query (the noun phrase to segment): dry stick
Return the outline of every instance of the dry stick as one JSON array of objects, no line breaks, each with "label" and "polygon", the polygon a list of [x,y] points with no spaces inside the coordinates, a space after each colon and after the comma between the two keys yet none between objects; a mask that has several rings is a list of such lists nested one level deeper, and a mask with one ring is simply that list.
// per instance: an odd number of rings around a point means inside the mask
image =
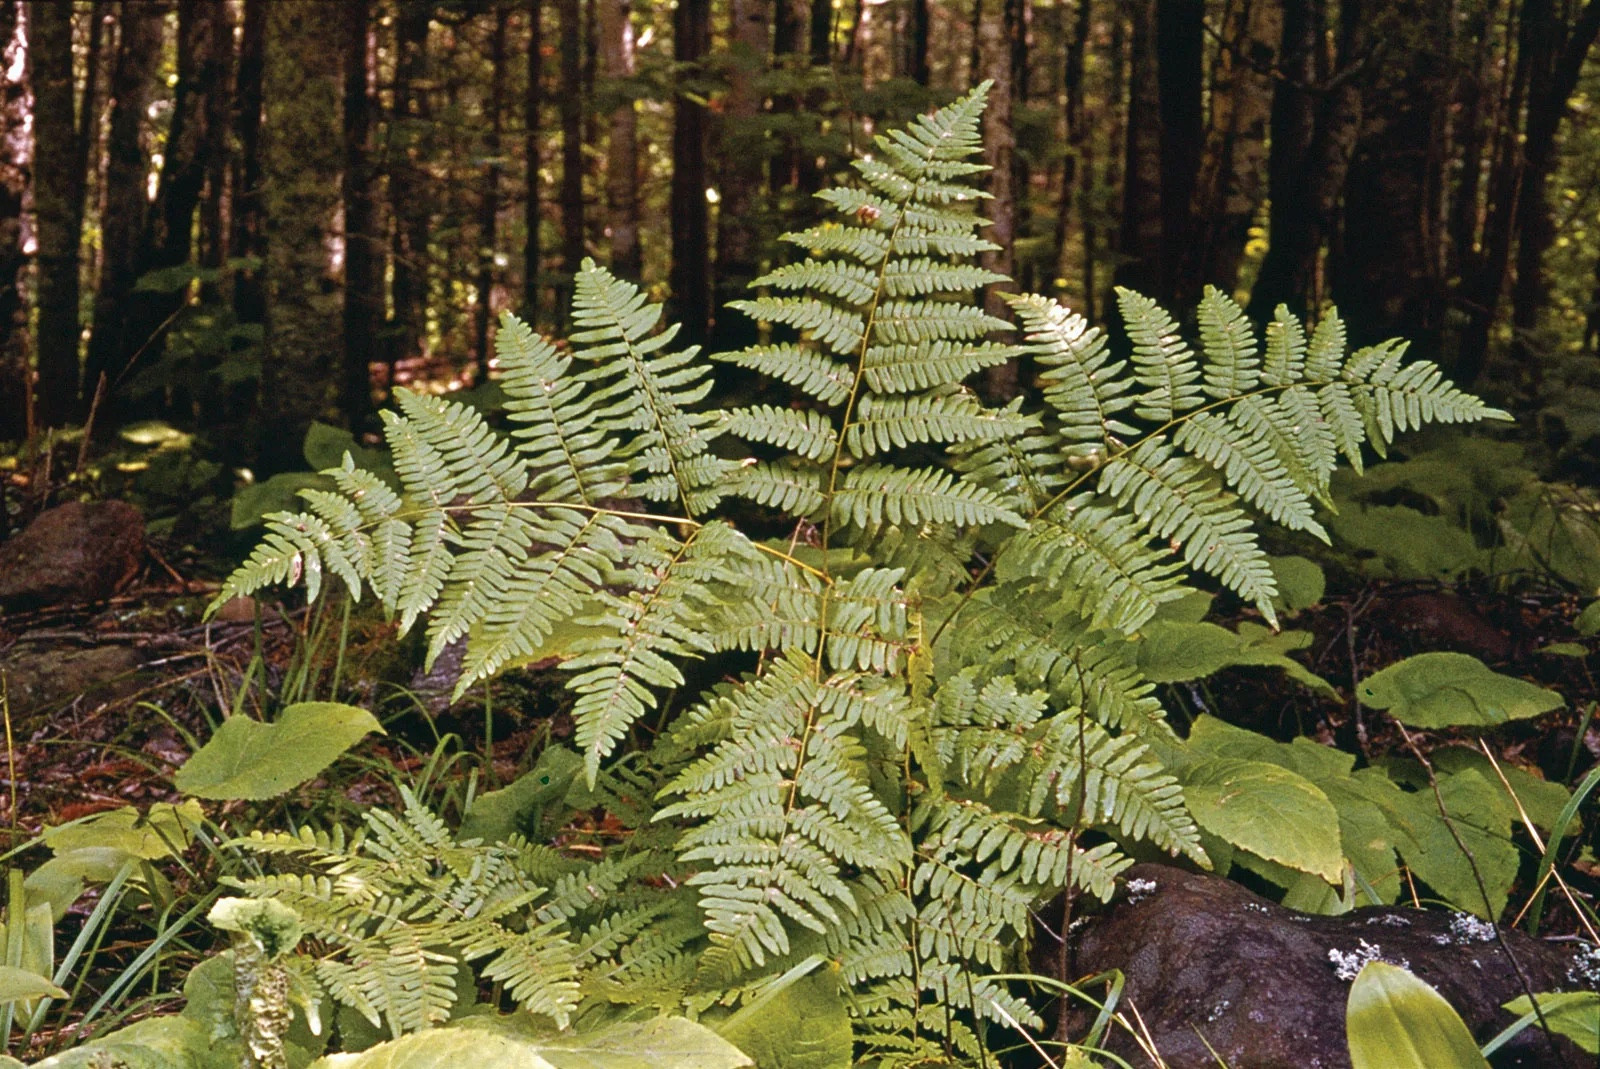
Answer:
[{"label": "dry stick", "polygon": [[[1516,807],[1519,815],[1535,846],[1543,854],[1548,850],[1536,826],[1487,745],[1480,738],[1479,747],[1489,761],[1497,776]],[[1553,879],[1573,907],[1577,917],[1587,931],[1591,942],[1600,943],[1600,936],[1579,907],[1574,893],[1553,865],[1544,879],[1535,887],[1530,903],[1547,882]],[[1552,830],[1552,847],[1558,845],[1564,829],[1556,828]],[[1513,926],[1518,925],[1530,906],[1526,903],[1513,920]]]},{"label": "dry stick", "polygon": [[1499,925],[1495,920],[1489,893],[1474,855],[1455,825],[1444,801],[1433,765],[1411,734],[1400,721],[1395,720],[1395,725],[1406,745],[1424,768],[1441,817],[1452,838],[1465,857],[1492,923],[1496,941],[1514,969],[1523,992],[1528,998],[1551,1051],[1564,1066],[1567,1062],[1555,1042],[1555,1036],[1537,999],[1530,980],[1522,964],[1510,947]]}]

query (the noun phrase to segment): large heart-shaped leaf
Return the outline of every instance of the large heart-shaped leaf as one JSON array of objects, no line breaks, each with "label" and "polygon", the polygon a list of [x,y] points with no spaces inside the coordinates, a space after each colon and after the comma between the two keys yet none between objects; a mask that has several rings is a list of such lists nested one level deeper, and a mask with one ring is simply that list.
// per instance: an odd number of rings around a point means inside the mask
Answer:
[{"label": "large heart-shaped leaf", "polygon": [[1184,796],[1194,818],[1202,828],[1251,853],[1302,872],[1309,872],[1335,884],[1341,879],[1343,861],[1338,816],[1327,796],[1315,784],[1287,769],[1267,762],[1212,758],[1190,767],[1184,778]]},{"label": "large heart-shaped leaf", "polygon": [[1460,1016],[1436,990],[1404,969],[1377,960],[1366,963],[1353,983],[1347,1004],[1347,1037],[1353,1069],[1487,1069],[1488,1064]]},{"label": "large heart-shaped leaf", "polygon": [[224,722],[209,742],[196,752],[174,776],[175,786],[189,794],[213,800],[263,800],[276,797],[316,776],[367,734],[383,730],[371,713],[357,707],[334,702],[308,702],[285,707],[276,723],[266,724],[237,715]]},{"label": "large heart-shaped leaf", "polygon": [[1475,657],[1451,652],[1434,652],[1413,656],[1377,672],[1362,683],[1358,695],[1363,705],[1387,711],[1397,720],[1411,727],[1431,729],[1461,726],[1492,726],[1520,719],[1531,718],[1563,706],[1561,695],[1519,679],[1495,673]]}]

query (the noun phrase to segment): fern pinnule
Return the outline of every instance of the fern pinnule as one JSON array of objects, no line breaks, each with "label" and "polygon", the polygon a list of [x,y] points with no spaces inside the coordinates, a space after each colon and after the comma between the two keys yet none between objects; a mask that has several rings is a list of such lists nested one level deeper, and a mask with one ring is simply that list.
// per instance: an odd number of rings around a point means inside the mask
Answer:
[{"label": "fern pinnule", "polygon": [[1194,354],[1179,333],[1177,324],[1169,314],[1152,300],[1120,286],[1117,290],[1118,305],[1133,347],[1132,362],[1134,379],[1147,391],[1134,399],[1134,411],[1140,417],[1159,424],[1172,420],[1174,416],[1192,409],[1202,401],[1201,372]]}]

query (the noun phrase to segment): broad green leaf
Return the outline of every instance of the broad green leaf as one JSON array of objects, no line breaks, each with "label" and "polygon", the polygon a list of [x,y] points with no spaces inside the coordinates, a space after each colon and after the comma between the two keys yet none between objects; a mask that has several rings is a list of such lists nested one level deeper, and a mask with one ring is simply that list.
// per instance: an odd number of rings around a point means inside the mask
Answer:
[{"label": "broad green leaf", "polygon": [[190,799],[180,804],[158,803],[143,811],[129,805],[95,814],[62,826],[47,829],[42,833],[46,845],[59,855],[83,849],[105,848],[145,860],[161,859],[180,853],[188,847],[193,832],[204,820],[203,810],[197,801]]},{"label": "broad green leaf", "polygon": [[[1536,996],[1540,1012],[1551,1031],[1567,1037],[1589,1054],[1600,1054],[1600,993],[1589,991],[1541,993]],[[1504,1008],[1513,1013],[1533,1017],[1533,1003],[1525,994],[1505,1004]]]},{"label": "broad green leaf", "polygon": [[[1436,772],[1452,774],[1475,769],[1490,786],[1498,786],[1504,795],[1507,783],[1521,809],[1543,834],[1550,834],[1572,794],[1561,784],[1548,781],[1523,768],[1504,760],[1498,762],[1498,770],[1481,751],[1456,748],[1440,748],[1431,757]],[[1569,820],[1567,833],[1576,833],[1580,826],[1576,820]]]},{"label": "broad green leaf", "polygon": [[1347,505],[1329,521],[1337,544],[1372,553],[1375,559],[1364,563],[1371,574],[1404,578],[1453,578],[1481,564],[1484,556],[1470,533],[1445,517],[1426,514],[1405,506],[1375,506]]},{"label": "broad green leaf", "polygon": [[1305,557],[1291,555],[1268,558],[1279,592],[1273,603],[1282,615],[1291,615],[1317,604],[1323,599],[1325,592],[1325,577],[1321,567]]},{"label": "broad green leaf", "polygon": [[1585,607],[1575,620],[1574,627],[1580,635],[1589,636],[1600,634],[1600,600],[1595,600]]},{"label": "broad green leaf", "polygon": [[458,834],[460,840],[480,839],[486,842],[503,842],[514,833],[521,832],[532,837],[534,828],[547,807],[563,799],[583,766],[583,757],[566,747],[553,744],[544,750],[531,769],[504,788],[484,793],[476,798],[462,821]]},{"label": "broad green leaf", "polygon": [[1537,651],[1541,654],[1579,658],[1588,657],[1589,649],[1581,644],[1573,642],[1555,642],[1542,647]]},{"label": "broad green leaf", "polygon": [[330,702],[306,702],[286,707],[275,723],[265,724],[238,715],[224,722],[210,741],[194,754],[174,776],[174,784],[183,792],[212,800],[262,800],[274,798],[316,776],[367,734],[384,730],[368,711],[353,706]]},{"label": "broad green leaf", "polygon": [[466,1065],[476,1069],[739,1069],[756,1063],[708,1028],[682,1018],[665,1017],[643,1022],[614,1025],[598,1032],[580,1035],[542,1036],[524,1032],[504,1019],[468,1019],[461,1024],[408,1035],[355,1054],[330,1054],[312,1064],[312,1069],[455,1069]]},{"label": "broad green leaf", "polygon": [[1274,632],[1262,625],[1243,622],[1236,633],[1209,622],[1185,622],[1158,618],[1143,628],[1144,641],[1139,646],[1140,667],[1146,678],[1156,683],[1185,681],[1207,677],[1226,667],[1241,666],[1275,667],[1287,672],[1290,676],[1308,687],[1332,694],[1334,688],[1288,656],[1286,652],[1308,646],[1312,640],[1310,633],[1298,631]]},{"label": "broad green leaf", "polygon": [[717,1033],[754,1058],[760,1069],[848,1069],[852,1065],[853,1039],[849,1018],[836,973],[826,968],[804,975],[794,975],[817,963],[814,959],[792,970],[716,1027]]},{"label": "broad green leaf", "polygon": [[67,993],[47,978],[29,970],[0,964],[0,1004],[10,1003],[44,997],[63,999],[68,997]]},{"label": "broad green leaf", "polygon": [[1487,1069],[1487,1064],[1469,1030],[1454,1009],[1429,985],[1402,968],[1379,961],[1369,961],[1353,983],[1347,1004],[1347,1037],[1353,1069]]},{"label": "broad green leaf", "polygon": [[35,1064],[32,1069],[101,1069],[106,1066],[115,1066],[119,1069],[236,1069],[236,1053],[223,1046],[214,1046],[208,1034],[198,1023],[180,1016],[164,1016],[144,1020]]},{"label": "broad green leaf", "polygon": [[[1406,794],[1401,809],[1407,812],[1410,836],[1399,841],[1400,854],[1413,872],[1454,905],[1486,919],[1496,918],[1504,911],[1509,891],[1519,868],[1519,854],[1509,835],[1514,814],[1510,800],[1498,783],[1490,783],[1475,769],[1439,777],[1439,792],[1452,824],[1445,823],[1431,789]],[[1478,881],[1480,876],[1490,898],[1486,906]],[[1455,836],[1461,836],[1472,856],[1464,854]]]},{"label": "broad green leaf", "polygon": [[1413,656],[1377,672],[1359,685],[1359,699],[1369,707],[1388,711],[1398,721],[1412,727],[1430,729],[1461,726],[1492,726],[1515,720],[1531,718],[1565,705],[1561,695],[1516,678],[1495,673],[1475,657],[1457,653],[1433,652]]},{"label": "broad green leaf", "polygon": [[286,472],[275,475],[259,483],[251,483],[241,487],[234,493],[231,503],[230,528],[236,531],[261,523],[264,517],[272,513],[298,510],[301,506],[300,491],[306,489],[333,490],[335,485],[330,477],[306,472]]},{"label": "broad green leaf", "polygon": [[1300,871],[1312,873],[1334,884],[1340,880],[1343,858],[1339,836],[1338,814],[1324,793],[1309,781],[1277,764],[1221,758],[1198,763],[1184,774],[1184,797],[1198,825],[1251,853]]}]

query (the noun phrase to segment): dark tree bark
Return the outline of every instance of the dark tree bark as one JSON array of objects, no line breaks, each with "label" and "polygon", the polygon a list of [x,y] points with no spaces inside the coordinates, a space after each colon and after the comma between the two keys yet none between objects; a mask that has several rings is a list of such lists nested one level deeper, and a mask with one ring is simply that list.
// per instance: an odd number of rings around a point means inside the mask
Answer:
[{"label": "dark tree bark", "polygon": [[1157,5],[1156,30],[1160,153],[1161,285],[1156,297],[1170,306],[1185,308],[1198,301],[1205,279],[1200,275],[1198,261],[1187,252],[1194,247],[1195,218],[1193,209],[1205,139],[1203,100],[1204,0],[1165,0]]},{"label": "dark tree bark", "polygon": [[[992,168],[987,177],[991,198],[983,203],[982,213],[992,221],[984,235],[1000,248],[982,253],[981,262],[989,270],[1011,277],[1015,272],[1018,188],[1016,182],[1015,157],[1016,144],[1013,122],[1017,92],[1016,37],[1022,32],[1022,0],[1000,0],[999,11],[981,23],[980,56],[987,74],[994,81],[982,119],[985,160]],[[987,369],[983,376],[984,391],[991,402],[1004,403],[1017,393],[1019,378],[1015,361]],[[1008,319],[1008,310],[1002,294],[1015,290],[1015,283],[997,283],[985,288],[984,305],[989,314]]]},{"label": "dark tree bark", "polygon": [[586,253],[583,183],[583,118],[582,57],[583,29],[579,0],[559,0],[561,87],[559,105],[562,133],[562,173],[560,189],[560,210],[562,225],[562,274],[560,314],[564,321],[569,317],[573,280]]},{"label": "dark tree bark", "polygon": [[[205,189],[200,203],[199,260],[202,267],[219,270],[224,266],[229,251],[225,206],[228,168],[230,159],[229,132],[230,111],[233,103],[232,82],[234,67],[234,23],[227,7],[223,5],[211,21],[213,37],[210,47],[210,58],[215,65],[214,86],[205,103],[205,133],[200,150],[205,163]],[[221,303],[220,284],[208,282],[202,286],[202,299],[208,303]]]},{"label": "dark tree bark", "polygon": [[[783,125],[776,131],[783,147],[771,157],[769,183],[774,196],[782,189],[797,187],[802,164],[800,142],[797,125],[803,95],[796,92],[774,92],[770,107],[774,117],[781,116]],[[806,34],[808,11],[807,0],[776,0],[774,9],[772,53],[774,67],[796,77],[806,66]]]},{"label": "dark tree bark", "polygon": [[479,209],[479,258],[476,282],[477,298],[474,310],[474,343],[477,360],[477,382],[488,383],[491,357],[490,334],[497,248],[502,166],[502,131],[505,90],[505,71],[510,9],[502,0],[493,8],[495,22],[491,40],[491,80],[485,148],[487,160]]},{"label": "dark tree bark", "polygon": [[930,0],[910,0],[909,21],[906,49],[907,53],[906,71],[909,77],[919,85],[929,86],[931,78],[931,71],[929,54],[932,16]]},{"label": "dark tree bark", "polygon": [[718,208],[716,236],[716,275],[711,346],[722,352],[755,343],[754,324],[745,316],[720,314],[726,303],[743,296],[749,284],[760,272],[762,223],[760,206],[764,201],[761,185],[766,171],[766,141],[758,120],[763,106],[759,83],[764,74],[770,43],[771,10],[767,0],[730,0],[731,35],[729,89],[715,129],[721,199]]},{"label": "dark tree bark", "polygon": [[[1457,302],[1468,316],[1459,343],[1454,379],[1467,388],[1482,371],[1512,256],[1520,232],[1528,252],[1518,251],[1518,264],[1529,272],[1521,300],[1525,318],[1537,307],[1541,288],[1540,263],[1550,235],[1540,229],[1548,220],[1545,190],[1554,161],[1556,137],[1586,57],[1600,32],[1600,0],[1589,0],[1570,24],[1564,23],[1553,0],[1525,0],[1518,27],[1517,54],[1505,114],[1511,118],[1496,149],[1479,252],[1470,259],[1459,286]],[[1515,118],[1525,113],[1520,129]],[[1524,226],[1533,230],[1531,242]]]},{"label": "dark tree bark", "polygon": [[127,304],[141,268],[141,248],[147,217],[146,187],[149,159],[141,129],[160,57],[166,5],[123,1],[120,10],[121,39],[110,86],[112,107],[106,147],[105,195],[101,226],[102,263],[94,299],[93,326],[80,389],[80,404],[87,411],[104,380],[108,402],[119,381],[129,372],[132,359],[154,339],[128,312]]},{"label": "dark tree bark", "polygon": [[264,281],[265,236],[263,194],[262,132],[267,0],[244,0],[236,83],[236,135],[238,146],[232,179],[233,201],[229,249],[232,256],[253,261],[253,266],[245,267],[234,274],[233,299],[235,318],[243,324],[260,324],[265,322],[266,302]]},{"label": "dark tree bark", "polygon": [[1128,103],[1120,228],[1116,248],[1122,260],[1114,273],[1114,283],[1161,299],[1161,282],[1164,276],[1162,235],[1163,219],[1161,106],[1157,41],[1157,0],[1137,0],[1127,5],[1131,24]]},{"label": "dark tree bark", "polygon": [[1451,79],[1436,43],[1448,38],[1450,15],[1428,0],[1408,0],[1388,6],[1377,18],[1375,32],[1389,44],[1388,56],[1378,68],[1345,184],[1342,229],[1329,265],[1332,296],[1348,322],[1351,343],[1358,346],[1404,335],[1422,355],[1435,359],[1445,306],[1440,208],[1444,161],[1442,140]]},{"label": "dark tree bark", "polygon": [[[28,129],[30,102],[26,68],[26,34],[19,4],[0,6],[0,59],[4,68],[0,75],[0,442],[18,442],[31,435],[31,379],[26,332],[27,322],[23,297],[24,273],[27,261],[24,236],[25,199],[32,173],[32,155]],[[7,519],[0,499],[0,537],[6,533]]]},{"label": "dark tree bark", "polygon": [[1320,256],[1333,223],[1359,127],[1362,105],[1361,77],[1365,69],[1368,36],[1364,0],[1344,0],[1340,9],[1336,72],[1326,73],[1321,6],[1314,0],[1285,0],[1279,80],[1274,91],[1271,120],[1271,151],[1268,170],[1270,202],[1269,243],[1247,310],[1257,320],[1269,319],[1278,304],[1284,304],[1297,314],[1304,314],[1316,296]]},{"label": "dark tree bark", "polygon": [[609,127],[606,184],[612,271],[621,277],[637,281],[642,277],[642,257],[639,238],[639,193],[637,115],[631,93],[623,91],[619,84],[635,75],[634,32],[632,22],[633,0],[600,0],[600,18],[606,77],[614,84],[618,99],[609,116]]},{"label": "dark tree bark", "polygon": [[269,119],[263,131],[264,193],[267,245],[268,309],[260,406],[259,453],[264,471],[280,471],[302,466],[301,444],[311,421],[330,417],[342,362],[340,301],[330,274],[327,241],[339,203],[339,177],[343,165],[341,103],[341,4],[267,4],[267,62],[263,84]]},{"label": "dark tree bark", "polygon": [[1250,0],[1229,9],[1229,20],[1223,25],[1211,92],[1211,118],[1196,191],[1193,239],[1184,251],[1184,271],[1201,284],[1210,283],[1230,294],[1236,288],[1243,256],[1259,207],[1265,198],[1265,169],[1273,90],[1270,64],[1282,40],[1281,10],[1276,0]]},{"label": "dark tree bark", "polygon": [[396,22],[394,110],[389,132],[389,189],[394,223],[391,254],[393,320],[389,327],[388,360],[413,358],[425,351],[430,277],[428,248],[435,191],[426,165],[430,154],[432,116],[429,96],[432,63],[429,48],[432,0],[400,0]]},{"label": "dark tree bark", "polygon": [[348,425],[359,433],[373,414],[370,366],[381,357],[379,344],[385,319],[384,244],[377,217],[371,128],[373,107],[369,82],[372,54],[369,0],[344,0],[341,11],[343,22],[343,136],[344,156],[341,192],[344,223],[344,251],[345,283],[342,316],[343,364],[340,380],[340,408]]},{"label": "dark tree bark", "polygon": [[529,33],[526,94],[524,102],[524,133],[523,150],[526,176],[523,316],[532,324],[539,323],[542,298],[541,192],[539,175],[542,158],[542,111],[544,100],[543,75],[543,0],[528,0]]},{"label": "dark tree bark", "polygon": [[[711,312],[708,210],[706,200],[706,109],[681,83],[675,96],[670,201],[672,250],[670,283],[673,301],[673,318],[683,325],[682,334],[686,342],[701,343],[705,340]],[[709,48],[710,24],[709,0],[680,0],[674,11],[674,56],[687,83]]]},{"label": "dark tree bark", "polygon": [[[217,42],[216,22],[225,21],[226,7],[203,0],[178,0],[177,75],[171,121],[163,153],[161,173],[134,271],[135,278],[156,270],[179,267],[191,261],[195,218],[206,182],[205,146],[212,142],[206,124],[217,112],[211,102],[224,93],[222,62],[213,50]],[[161,335],[187,301],[187,288],[131,292],[125,301],[126,338],[131,348],[117,357],[126,369],[142,346],[153,354],[165,347]],[[179,409],[187,409],[193,399],[178,391],[182,384],[174,383],[172,400]]]},{"label": "dark tree bark", "polygon": [[58,176],[57,181],[35,184],[34,195],[37,236],[37,332],[35,351],[38,372],[37,415],[40,426],[61,426],[75,417],[77,406],[81,328],[79,313],[79,259],[83,173],[78,167],[73,89],[71,7],[49,0],[36,0],[28,5],[34,102],[35,171]]},{"label": "dark tree bark", "polygon": [[1062,88],[1065,101],[1064,122],[1068,150],[1063,163],[1053,243],[1057,256],[1057,273],[1064,278],[1070,278],[1071,269],[1067,254],[1070,225],[1075,210],[1080,223],[1083,314],[1093,322],[1095,318],[1095,220],[1092,212],[1085,210],[1093,188],[1094,172],[1093,138],[1090,131],[1085,103],[1085,57],[1092,26],[1092,0],[1076,0],[1073,28],[1065,44]]}]

